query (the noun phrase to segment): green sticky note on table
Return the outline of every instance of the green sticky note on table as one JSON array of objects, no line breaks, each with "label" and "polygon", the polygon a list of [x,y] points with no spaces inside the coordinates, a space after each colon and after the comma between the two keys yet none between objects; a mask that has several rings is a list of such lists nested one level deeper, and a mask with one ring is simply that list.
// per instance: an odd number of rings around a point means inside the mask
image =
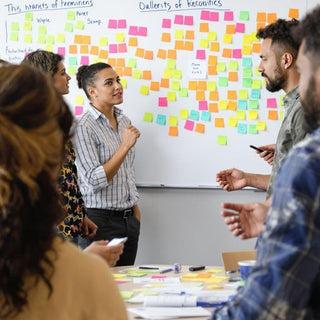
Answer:
[{"label": "green sticky note on table", "polygon": [[11,31],[19,31],[19,23],[17,22],[12,22],[11,25]]},{"label": "green sticky note on table", "polygon": [[228,136],[218,135],[217,140],[217,144],[220,145],[227,145],[227,137]]},{"label": "green sticky note on table", "polygon": [[252,78],[243,78],[242,85],[244,88],[251,88],[252,86]]},{"label": "green sticky note on table", "polygon": [[76,21],[76,23],[75,28],[79,30],[83,30],[84,28],[84,21],[80,20]]},{"label": "green sticky note on table", "polygon": [[69,32],[73,32],[73,24],[71,23],[66,23],[64,31]]},{"label": "green sticky note on table", "polygon": [[228,78],[226,77],[219,77],[218,81],[218,85],[221,87],[227,87],[228,85]]},{"label": "green sticky note on table", "polygon": [[253,68],[244,67],[243,70],[243,77],[252,77],[253,74],[252,69]]},{"label": "green sticky note on table", "polygon": [[[149,112],[145,112],[144,115],[143,121],[144,120],[146,122],[151,122],[149,123],[153,122],[153,114]],[[131,272],[130,275],[131,277]]]},{"label": "green sticky note on table", "polygon": [[170,89],[172,90],[176,90],[179,91],[180,89],[180,82],[178,81],[171,81],[170,85]]},{"label": "green sticky note on table", "polygon": [[248,133],[251,134],[258,134],[258,130],[256,129],[256,125],[254,124],[249,124],[249,126]]},{"label": "green sticky note on table", "polygon": [[40,25],[38,29],[38,31],[39,35],[43,35],[47,34],[47,26],[45,25]]},{"label": "green sticky note on table", "polygon": [[259,108],[258,101],[259,100],[256,100],[252,99],[254,100],[249,100],[249,109],[257,109]]},{"label": "green sticky note on table", "polygon": [[121,297],[125,300],[126,300],[130,299],[133,295],[134,294],[133,291],[120,291]]},{"label": "green sticky note on table", "polygon": [[128,61],[127,66],[130,67],[135,68],[136,66],[136,59],[132,58],[129,58]]},{"label": "green sticky note on table", "polygon": [[186,88],[181,88],[179,92],[179,97],[188,97],[188,89]]}]

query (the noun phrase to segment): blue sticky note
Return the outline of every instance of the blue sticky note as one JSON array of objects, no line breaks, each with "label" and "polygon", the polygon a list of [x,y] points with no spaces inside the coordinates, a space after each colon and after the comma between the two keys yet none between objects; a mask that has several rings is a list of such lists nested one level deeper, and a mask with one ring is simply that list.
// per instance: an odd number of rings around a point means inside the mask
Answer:
[{"label": "blue sticky note", "polygon": [[237,130],[238,133],[243,134],[247,134],[247,124],[242,123],[238,123]]},{"label": "blue sticky note", "polygon": [[77,61],[77,57],[69,57],[69,64],[70,66],[74,66],[78,64]]},{"label": "blue sticky note", "polygon": [[197,121],[199,120],[199,111],[195,110],[191,110],[189,117],[189,119]]},{"label": "blue sticky note", "polygon": [[157,117],[156,123],[160,125],[165,125],[166,123],[166,116],[161,114],[158,114]]},{"label": "blue sticky note", "polygon": [[253,89],[252,88],[250,97],[253,99],[260,99],[261,95],[261,90],[259,89]]},{"label": "blue sticky note", "polygon": [[207,111],[202,111],[201,116],[201,120],[203,121],[207,121],[208,123],[211,119],[211,113]]},{"label": "blue sticky note", "polygon": [[238,100],[238,105],[237,109],[240,110],[247,110],[247,100]]},{"label": "blue sticky note", "polygon": [[252,58],[248,57],[243,57],[242,60],[242,66],[244,67],[251,68],[252,66]]}]

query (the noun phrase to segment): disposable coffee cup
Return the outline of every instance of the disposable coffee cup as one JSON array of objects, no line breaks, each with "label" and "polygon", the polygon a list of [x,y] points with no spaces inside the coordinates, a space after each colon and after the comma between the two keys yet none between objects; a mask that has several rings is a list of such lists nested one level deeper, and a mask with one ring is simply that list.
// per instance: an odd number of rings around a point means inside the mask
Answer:
[{"label": "disposable coffee cup", "polygon": [[255,264],[256,262],[256,260],[246,260],[242,261],[239,261],[238,264],[240,268],[240,274],[242,279],[245,280],[247,279],[248,275]]}]

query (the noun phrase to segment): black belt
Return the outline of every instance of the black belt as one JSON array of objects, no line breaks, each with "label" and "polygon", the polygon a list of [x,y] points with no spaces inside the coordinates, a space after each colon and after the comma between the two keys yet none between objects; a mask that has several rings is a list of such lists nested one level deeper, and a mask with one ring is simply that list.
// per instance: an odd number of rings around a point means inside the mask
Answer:
[{"label": "black belt", "polygon": [[121,218],[127,219],[129,217],[134,216],[134,207],[123,210],[113,210],[105,209],[104,212],[106,212],[107,215],[110,216],[123,217]]}]

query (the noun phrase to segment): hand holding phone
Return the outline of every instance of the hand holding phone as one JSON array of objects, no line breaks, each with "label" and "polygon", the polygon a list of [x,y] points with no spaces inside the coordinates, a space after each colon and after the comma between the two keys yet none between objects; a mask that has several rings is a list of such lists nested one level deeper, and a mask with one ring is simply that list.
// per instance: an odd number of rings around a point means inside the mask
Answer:
[{"label": "hand holding phone", "polygon": [[126,242],[128,238],[126,237],[122,237],[124,238],[114,238],[109,242],[108,243],[106,246],[113,246],[117,245],[121,243],[125,243]]}]

